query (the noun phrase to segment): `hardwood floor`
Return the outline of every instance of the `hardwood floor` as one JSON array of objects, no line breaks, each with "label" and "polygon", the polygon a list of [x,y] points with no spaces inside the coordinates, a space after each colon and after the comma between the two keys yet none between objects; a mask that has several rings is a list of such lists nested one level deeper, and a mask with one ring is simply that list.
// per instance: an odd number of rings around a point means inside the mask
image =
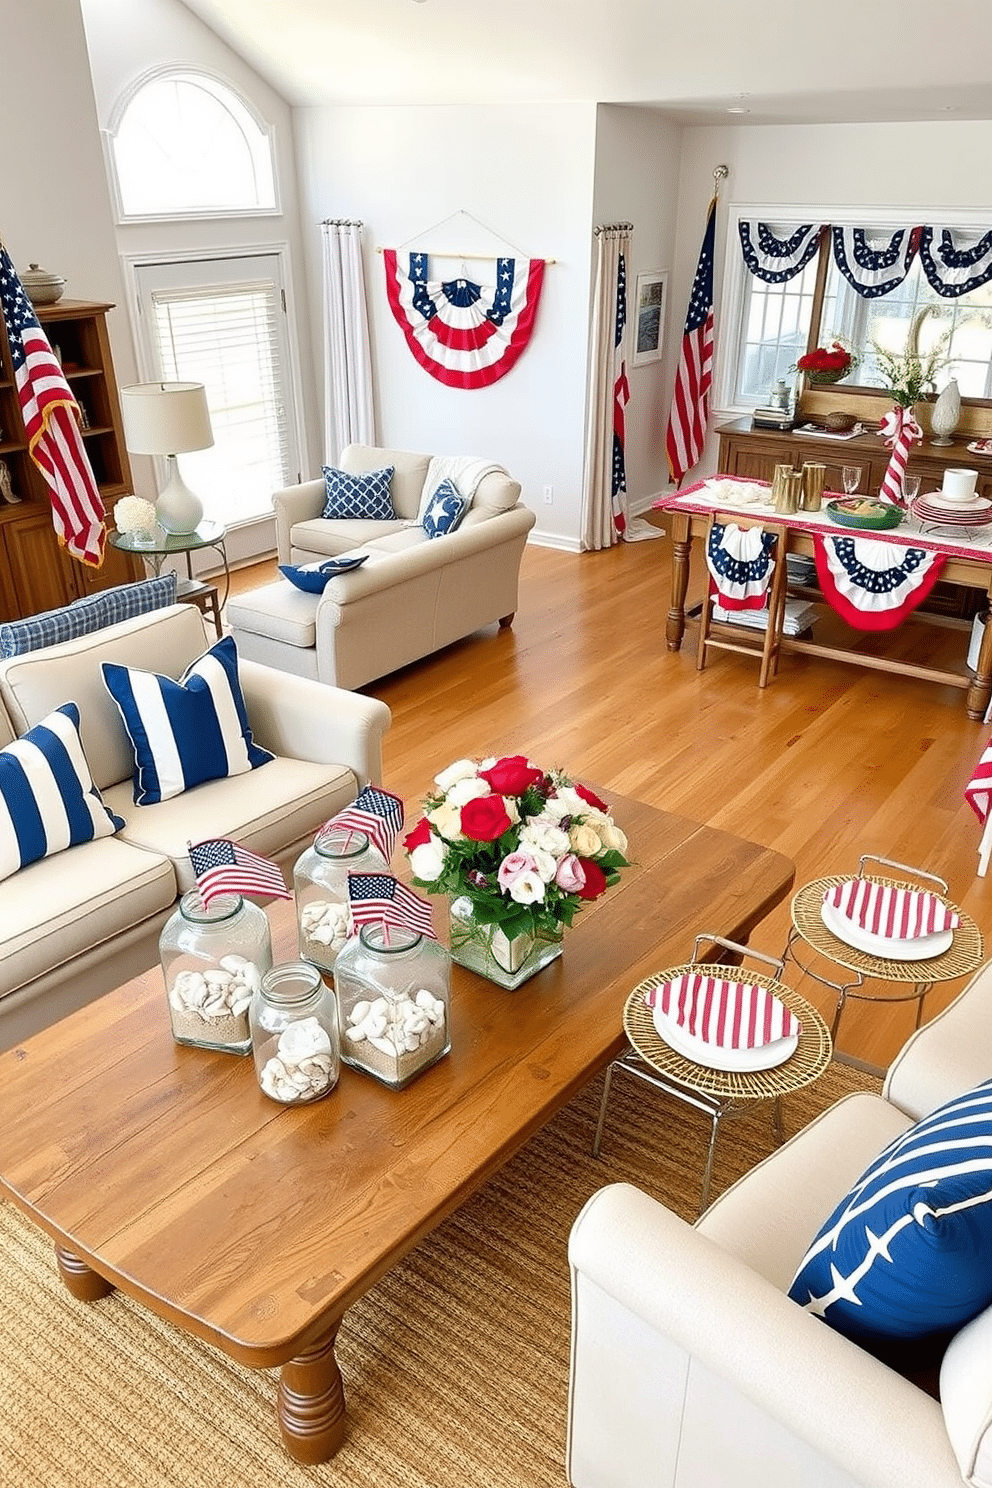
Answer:
[{"label": "hardwood floor", "polygon": [[[522,752],[544,766],[560,765],[588,781],[751,838],[788,855],[797,863],[797,886],[825,874],[856,871],[861,853],[873,853],[938,874],[949,883],[949,894],[992,938],[992,881],[976,877],[979,823],[961,794],[990,731],[967,718],[962,690],[806,657],[783,656],[776,681],[759,692],[756,660],[720,651],[696,672],[696,624],[690,623],[681,653],[666,652],[663,628],[669,600],[669,541],[626,543],[606,552],[577,555],[531,546],[524,554],[519,611],[511,631],[488,630],[362,690],[383,699],[393,711],[393,727],[385,739],[384,784],[402,796],[411,822],[434,772],[458,757]],[[851,1003],[841,1021],[838,1048],[873,1064],[886,1064],[914,1027],[912,1006]],[[968,651],[968,630],[912,623],[877,643],[958,665]],[[786,903],[752,937],[755,948],[777,956],[783,949],[790,922]],[[788,980],[829,1017],[833,1009],[832,994],[790,966]],[[937,987],[924,1004],[929,1017],[964,985],[959,981]],[[271,563],[235,574],[235,589],[252,587],[275,571]],[[719,929],[708,924],[702,907],[699,931]]]}]

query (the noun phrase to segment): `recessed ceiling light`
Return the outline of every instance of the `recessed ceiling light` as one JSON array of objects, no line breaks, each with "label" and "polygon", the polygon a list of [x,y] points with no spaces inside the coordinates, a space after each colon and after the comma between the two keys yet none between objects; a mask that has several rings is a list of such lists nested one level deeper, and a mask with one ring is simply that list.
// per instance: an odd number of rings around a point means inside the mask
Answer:
[{"label": "recessed ceiling light", "polygon": [[735,114],[747,114],[752,111],[748,108],[739,105],[728,107],[727,112]]}]

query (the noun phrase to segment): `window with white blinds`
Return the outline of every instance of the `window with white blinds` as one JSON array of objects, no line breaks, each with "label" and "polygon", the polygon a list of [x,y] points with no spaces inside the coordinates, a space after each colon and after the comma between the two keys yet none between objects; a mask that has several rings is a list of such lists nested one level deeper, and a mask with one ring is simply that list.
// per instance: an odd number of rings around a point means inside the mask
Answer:
[{"label": "window with white blinds", "polygon": [[[231,528],[271,513],[271,492],[297,480],[299,467],[292,419],[282,291],[275,278],[237,278],[236,282],[222,282],[223,260],[209,263],[215,283],[184,284],[170,281],[204,277],[202,263],[142,266],[138,272],[146,336],[157,378],[204,383],[215,441],[213,448],[180,456],[182,475],[203,501],[206,515]],[[231,279],[243,272],[247,261],[227,265]]]}]

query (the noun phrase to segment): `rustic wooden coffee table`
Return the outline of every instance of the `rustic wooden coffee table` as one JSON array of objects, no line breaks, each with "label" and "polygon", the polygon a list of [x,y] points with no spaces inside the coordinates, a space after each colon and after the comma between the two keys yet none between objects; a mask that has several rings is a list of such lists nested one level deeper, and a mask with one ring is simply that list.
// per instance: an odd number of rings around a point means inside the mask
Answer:
[{"label": "rustic wooden coffee table", "polygon": [[[178,1046],[172,1040],[161,972],[156,968],[0,1056],[0,1188],[55,1241],[59,1269],[73,1296],[92,1301],[117,1286],[175,1325],[207,1340],[249,1367],[281,1367],[277,1411],[285,1448],[300,1462],[318,1463],[335,1453],[345,1433],[345,1399],[333,1346],[345,1310],[476,1189],[625,1046],[622,1010],[630,989],[656,968],[684,958],[700,926],[741,941],[791,889],[794,865],[775,851],[613,795],[615,817],[628,834],[637,865],[581,916],[566,937],[564,955],[513,994],[452,966],[452,1052],[400,1093],[346,1067],[329,1098],[299,1109],[281,1107],[260,1093],[250,1060]],[[277,961],[297,955],[292,904],[269,906]]]}]

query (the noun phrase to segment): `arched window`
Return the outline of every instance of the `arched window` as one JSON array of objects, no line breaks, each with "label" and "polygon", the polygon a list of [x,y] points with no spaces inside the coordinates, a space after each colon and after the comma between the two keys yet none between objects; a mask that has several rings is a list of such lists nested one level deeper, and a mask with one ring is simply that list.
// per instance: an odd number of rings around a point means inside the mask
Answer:
[{"label": "arched window", "polygon": [[229,85],[211,75],[186,69],[168,69],[139,81],[119,103],[110,134],[110,150],[122,220],[269,212],[277,210],[271,141],[268,129]]}]

